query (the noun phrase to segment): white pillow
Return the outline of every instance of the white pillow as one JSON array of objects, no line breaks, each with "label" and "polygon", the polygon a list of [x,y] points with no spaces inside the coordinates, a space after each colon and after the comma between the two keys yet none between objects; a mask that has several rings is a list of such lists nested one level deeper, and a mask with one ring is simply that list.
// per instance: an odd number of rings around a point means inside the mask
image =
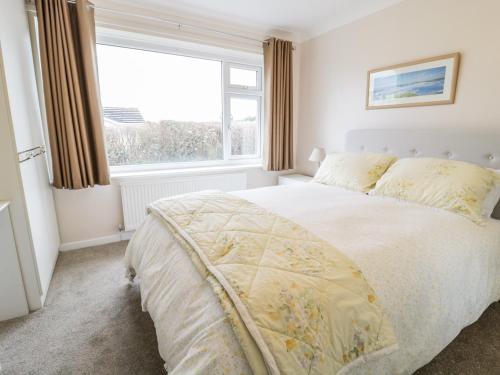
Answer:
[{"label": "white pillow", "polygon": [[319,183],[335,186],[355,191],[366,193],[371,189],[389,167],[397,158],[393,155],[369,153],[345,153],[336,153],[327,155],[314,177],[313,181]]},{"label": "white pillow", "polygon": [[[499,198],[496,194],[491,196],[492,191],[498,186],[498,175],[495,171],[473,164],[461,161],[430,158],[406,158],[397,160],[377,182],[375,187],[369,194],[381,196],[386,196],[447,210],[468,218],[478,224],[484,224],[484,219],[490,215]],[[485,206],[487,198],[489,202],[487,209]]]}]

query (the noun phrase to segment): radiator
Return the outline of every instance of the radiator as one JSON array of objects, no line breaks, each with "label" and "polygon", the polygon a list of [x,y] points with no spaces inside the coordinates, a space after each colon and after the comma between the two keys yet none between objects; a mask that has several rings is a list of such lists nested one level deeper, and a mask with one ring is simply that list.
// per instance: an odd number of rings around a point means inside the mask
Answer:
[{"label": "radiator", "polygon": [[130,231],[135,230],[144,219],[146,215],[146,208],[148,204],[160,198],[209,189],[216,189],[224,191],[233,191],[246,189],[247,185],[246,173],[225,173],[219,174],[161,178],[157,177],[153,179],[144,179],[120,182],[124,222],[124,231]]}]

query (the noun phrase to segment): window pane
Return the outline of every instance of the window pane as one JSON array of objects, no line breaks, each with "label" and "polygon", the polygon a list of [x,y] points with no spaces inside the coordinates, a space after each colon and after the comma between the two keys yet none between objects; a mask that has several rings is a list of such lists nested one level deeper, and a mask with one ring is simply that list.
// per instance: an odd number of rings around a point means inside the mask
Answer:
[{"label": "window pane", "polygon": [[257,87],[257,71],[253,70],[243,69],[231,67],[230,70],[230,84],[233,85],[253,87]]},{"label": "window pane", "polygon": [[102,103],[104,110],[104,121],[108,158],[110,166],[154,163],[199,161],[223,159],[222,131],[221,62],[148,51],[104,45],[97,46]]},{"label": "window pane", "polygon": [[230,97],[231,123],[230,131],[231,137],[231,154],[235,156],[254,155],[257,153],[256,147],[258,123],[259,105],[257,99],[238,98]]}]

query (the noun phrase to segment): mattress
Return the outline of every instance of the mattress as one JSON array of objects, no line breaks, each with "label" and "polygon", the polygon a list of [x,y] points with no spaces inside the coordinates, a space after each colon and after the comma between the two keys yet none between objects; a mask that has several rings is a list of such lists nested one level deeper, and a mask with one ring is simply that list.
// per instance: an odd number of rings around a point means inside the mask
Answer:
[{"label": "mattress", "polygon": [[[409,374],[427,363],[454,339],[461,329],[475,321],[492,302],[500,299],[500,221],[488,220],[484,226],[480,226],[461,216],[445,211],[387,198],[370,196],[316,183],[308,183],[264,188],[233,193],[295,222],[332,244],[355,262],[377,294],[379,302],[388,314],[397,337],[399,349],[395,352],[360,363],[349,371],[353,374],[382,373]],[[189,257],[167,230],[160,220],[150,214],[130,242],[125,258],[126,266],[134,269],[139,278],[143,309],[149,312],[155,324],[160,353],[170,374],[202,373],[207,374],[234,373],[251,374],[250,368],[214,293],[195,268]]]}]

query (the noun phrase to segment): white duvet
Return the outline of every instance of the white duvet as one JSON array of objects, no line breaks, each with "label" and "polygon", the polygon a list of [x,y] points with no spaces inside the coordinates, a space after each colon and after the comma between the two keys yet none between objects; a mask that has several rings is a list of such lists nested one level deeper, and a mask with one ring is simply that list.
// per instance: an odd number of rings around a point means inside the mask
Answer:
[{"label": "white duvet", "polygon": [[[351,371],[357,374],[404,374],[411,373],[427,363],[455,338],[462,328],[474,322],[491,303],[500,299],[500,221],[488,220],[485,226],[479,226],[465,218],[452,213],[392,199],[365,195],[315,183],[308,183],[264,188],[233,193],[294,221],[332,244],[347,255],[360,267],[390,318],[398,340],[399,351],[362,363]],[[158,219],[150,215],[136,233],[127,250],[125,264],[134,269],[140,279],[143,309],[149,312],[155,324],[160,353],[170,374],[251,374],[250,369],[215,294],[193,266],[189,257]]]}]

